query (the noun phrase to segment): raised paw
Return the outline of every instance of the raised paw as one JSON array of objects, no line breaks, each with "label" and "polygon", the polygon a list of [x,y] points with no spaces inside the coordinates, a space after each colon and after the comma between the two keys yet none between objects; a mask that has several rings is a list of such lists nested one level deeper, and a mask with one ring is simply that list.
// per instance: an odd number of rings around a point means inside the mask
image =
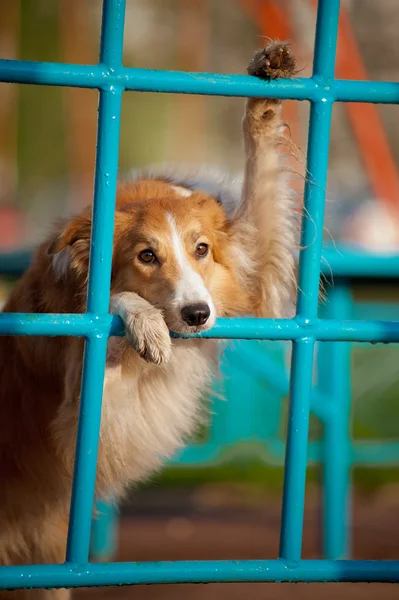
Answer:
[{"label": "raised paw", "polygon": [[248,74],[254,76],[265,79],[290,78],[296,74],[296,61],[290,50],[288,42],[272,41],[262,49],[255,52],[248,66],[247,70]]},{"label": "raised paw", "polygon": [[114,296],[111,301],[111,312],[120,316],[124,323],[126,340],[142,358],[148,362],[160,365],[164,364],[169,360],[172,348],[172,344],[168,328],[164,320],[162,313],[145,300],[133,293],[126,292]]}]

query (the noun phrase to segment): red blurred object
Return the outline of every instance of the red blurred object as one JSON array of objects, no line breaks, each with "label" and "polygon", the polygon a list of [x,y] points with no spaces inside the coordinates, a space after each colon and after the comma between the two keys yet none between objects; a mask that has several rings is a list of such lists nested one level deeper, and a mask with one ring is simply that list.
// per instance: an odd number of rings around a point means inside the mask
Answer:
[{"label": "red blurred object", "polygon": [[24,220],[21,212],[15,205],[8,205],[4,206],[0,206],[0,251],[5,251],[13,249],[20,245],[24,230]]}]

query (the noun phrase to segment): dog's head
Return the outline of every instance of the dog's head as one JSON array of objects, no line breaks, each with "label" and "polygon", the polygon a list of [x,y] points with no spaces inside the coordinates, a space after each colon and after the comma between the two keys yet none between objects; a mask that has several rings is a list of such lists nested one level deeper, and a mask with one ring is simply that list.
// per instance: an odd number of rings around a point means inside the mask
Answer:
[{"label": "dog's head", "polygon": [[[112,292],[133,291],[162,310],[168,327],[178,333],[190,333],[203,331],[212,327],[217,317],[239,314],[247,311],[248,296],[240,278],[243,260],[222,206],[212,197],[201,192],[194,192],[165,182],[148,180],[120,186],[118,191],[113,252]],[[50,248],[48,253],[53,254],[53,267],[61,278],[66,269],[86,278],[87,274],[91,226],[91,213],[87,210],[76,219],[70,222]]]}]

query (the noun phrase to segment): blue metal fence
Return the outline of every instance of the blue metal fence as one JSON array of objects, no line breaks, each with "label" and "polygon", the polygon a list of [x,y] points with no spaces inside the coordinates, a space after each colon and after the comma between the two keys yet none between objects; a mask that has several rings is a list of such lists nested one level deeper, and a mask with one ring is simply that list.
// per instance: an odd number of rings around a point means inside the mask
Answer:
[{"label": "blue metal fence", "polygon": [[[76,459],[66,558],[64,565],[13,566],[0,568],[0,589],[91,586],[146,583],[248,581],[399,581],[399,561],[301,560],[301,553],[309,418],[312,382],[314,348],[316,341],[338,341],[399,342],[399,322],[343,320],[337,314],[321,320],[318,315],[318,300],[324,203],[332,106],[335,101],[399,103],[399,83],[341,81],[333,79],[340,0],[319,0],[314,57],[313,76],[308,79],[263,82],[250,77],[131,69],[122,67],[123,29],[125,0],[104,0],[100,58],[98,66],[73,65],[0,60],[0,81],[97,88],[100,95],[96,170],[87,313],[83,315],[0,314],[0,334],[17,335],[61,335],[82,336],[86,339]],[[127,90],[289,98],[311,101],[307,171],[312,174],[305,188],[305,206],[310,218],[303,221],[297,309],[296,317],[290,320],[222,319],[206,337],[237,339],[291,340],[293,345],[280,550],[279,559],[271,560],[93,564],[89,562],[90,525],[93,504],[103,379],[97,375],[104,371],[107,340],[110,335],[124,335],[121,320],[108,314],[113,226],[118,160],[118,144],[122,93]],[[337,359],[336,368],[343,366]]]}]

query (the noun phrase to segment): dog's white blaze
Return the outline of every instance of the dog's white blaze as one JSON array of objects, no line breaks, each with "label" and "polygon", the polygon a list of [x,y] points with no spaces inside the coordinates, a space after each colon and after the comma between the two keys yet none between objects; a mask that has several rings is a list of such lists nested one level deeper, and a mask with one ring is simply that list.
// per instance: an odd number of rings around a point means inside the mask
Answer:
[{"label": "dog's white blaze", "polygon": [[172,185],[171,187],[183,197],[189,197],[191,196],[193,192],[189,189],[182,186],[176,185]]},{"label": "dog's white blaze", "polygon": [[211,312],[208,323],[213,322],[215,318],[215,308],[211,297],[200,274],[192,268],[189,261],[186,256],[181,238],[180,238],[176,222],[172,215],[168,212],[168,219],[171,229],[173,248],[176,260],[180,268],[180,279],[176,287],[174,301],[174,305],[178,308],[182,308],[189,304],[199,303],[203,302],[208,304]]}]

